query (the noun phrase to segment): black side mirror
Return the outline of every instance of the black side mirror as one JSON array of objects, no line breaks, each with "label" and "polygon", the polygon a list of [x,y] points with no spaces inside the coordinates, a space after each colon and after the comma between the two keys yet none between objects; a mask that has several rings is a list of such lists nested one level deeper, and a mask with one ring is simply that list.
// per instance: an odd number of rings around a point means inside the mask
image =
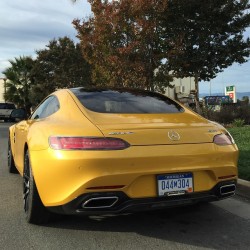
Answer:
[{"label": "black side mirror", "polygon": [[19,121],[27,119],[27,113],[25,109],[21,109],[21,108],[19,109],[15,109],[11,112],[10,117],[12,119],[16,121]]}]

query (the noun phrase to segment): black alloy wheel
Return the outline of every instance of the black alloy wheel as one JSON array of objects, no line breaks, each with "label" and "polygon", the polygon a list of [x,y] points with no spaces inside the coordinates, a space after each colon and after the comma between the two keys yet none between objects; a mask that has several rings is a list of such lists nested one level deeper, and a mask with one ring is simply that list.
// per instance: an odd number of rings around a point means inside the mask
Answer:
[{"label": "black alloy wheel", "polygon": [[26,214],[29,209],[29,203],[30,187],[30,170],[28,166],[27,168],[25,164],[23,176],[23,194],[24,210]]},{"label": "black alloy wheel", "polygon": [[30,165],[29,155],[28,150],[25,155],[24,167],[23,178],[23,193],[24,209],[26,221],[29,223],[36,224],[43,224],[48,222],[49,218],[49,212],[44,206],[42,202],[38,193],[37,189],[32,172],[32,169]]}]

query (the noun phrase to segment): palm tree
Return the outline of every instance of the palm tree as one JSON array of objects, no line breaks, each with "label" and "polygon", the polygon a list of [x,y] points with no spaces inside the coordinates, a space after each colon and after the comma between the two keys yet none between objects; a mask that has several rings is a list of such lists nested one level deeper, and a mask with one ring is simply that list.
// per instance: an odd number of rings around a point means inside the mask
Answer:
[{"label": "palm tree", "polygon": [[29,98],[30,92],[30,88],[32,84],[31,71],[33,67],[34,61],[31,57],[22,56],[24,57],[15,58],[15,60],[11,60],[9,61],[11,65],[10,67],[6,69],[3,73],[7,79],[6,83],[6,87],[5,100],[15,103],[18,107],[22,107],[26,109],[28,111],[30,110],[31,104]]}]

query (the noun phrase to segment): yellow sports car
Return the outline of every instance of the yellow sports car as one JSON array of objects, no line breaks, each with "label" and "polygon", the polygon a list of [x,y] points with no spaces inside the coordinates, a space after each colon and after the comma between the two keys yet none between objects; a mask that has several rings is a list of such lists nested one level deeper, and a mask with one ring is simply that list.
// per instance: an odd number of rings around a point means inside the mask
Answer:
[{"label": "yellow sports car", "polygon": [[12,111],[11,118],[23,120],[10,127],[9,132],[8,167],[10,172],[18,171],[23,177],[23,189],[24,209],[28,223],[38,224],[47,222],[51,212],[66,214],[96,214],[119,213],[155,209],[163,209],[170,206],[186,205],[202,201],[212,201],[232,196],[235,192],[237,173],[238,149],[233,139],[227,130],[218,124],[207,120],[178,103],[161,94],[141,90],[121,89],[97,89],[73,88],[56,91],[45,99],[27,120],[24,110],[19,109]]}]

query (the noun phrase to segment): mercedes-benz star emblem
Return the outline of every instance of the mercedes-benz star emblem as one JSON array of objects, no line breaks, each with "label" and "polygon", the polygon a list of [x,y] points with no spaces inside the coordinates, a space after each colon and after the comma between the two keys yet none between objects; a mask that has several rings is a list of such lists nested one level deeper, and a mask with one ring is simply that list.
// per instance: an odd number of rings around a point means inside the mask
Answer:
[{"label": "mercedes-benz star emblem", "polygon": [[177,141],[180,140],[180,136],[177,132],[173,131],[169,131],[168,134],[169,139],[173,141]]}]

